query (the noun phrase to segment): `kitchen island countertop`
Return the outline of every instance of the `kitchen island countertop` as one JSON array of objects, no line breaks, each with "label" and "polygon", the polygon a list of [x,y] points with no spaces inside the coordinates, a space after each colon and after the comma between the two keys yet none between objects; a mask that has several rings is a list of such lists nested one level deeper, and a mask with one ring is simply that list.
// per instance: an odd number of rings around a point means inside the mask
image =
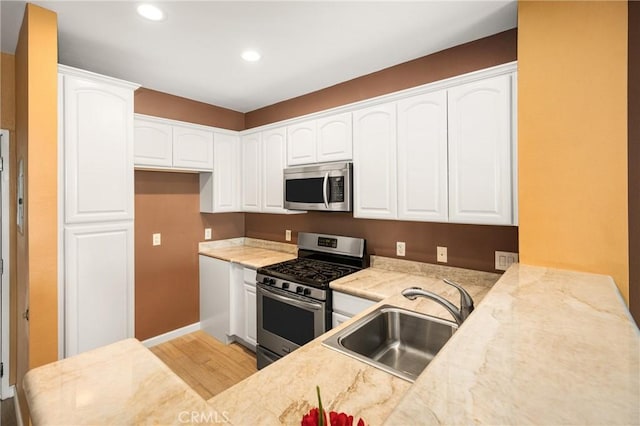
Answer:
[{"label": "kitchen island countertop", "polygon": [[[112,373],[109,379],[95,371],[105,367],[84,354],[33,370],[25,378],[25,389],[35,424],[62,423],[179,423],[178,414],[186,410],[199,421],[215,412],[217,420],[235,424],[299,424],[303,414],[316,405],[315,385],[320,385],[325,407],[330,410],[347,412],[372,424],[528,424],[640,424],[640,339],[638,331],[611,277],[515,264],[492,288],[481,280],[473,284],[458,278],[474,297],[477,308],[413,384],[374,368],[323,346],[322,341],[348,324],[343,324],[204,403],[178,378],[167,378],[171,373],[145,355],[133,357],[157,372],[149,375],[146,368],[132,364],[131,357],[106,356],[112,345],[92,352],[104,362],[109,359]],[[383,268],[374,267],[357,273],[363,275],[352,284],[361,293],[371,286],[383,300],[356,317],[360,317],[382,304],[395,305],[449,319],[448,313],[429,300],[421,298],[411,302],[398,294],[396,285],[372,284],[366,274]],[[398,282],[399,287],[415,282],[458,303],[457,291],[436,278],[421,276]],[[162,379],[148,381],[158,373]],[[55,400],[55,411],[48,411]],[[110,386],[114,382],[124,386]]]}]

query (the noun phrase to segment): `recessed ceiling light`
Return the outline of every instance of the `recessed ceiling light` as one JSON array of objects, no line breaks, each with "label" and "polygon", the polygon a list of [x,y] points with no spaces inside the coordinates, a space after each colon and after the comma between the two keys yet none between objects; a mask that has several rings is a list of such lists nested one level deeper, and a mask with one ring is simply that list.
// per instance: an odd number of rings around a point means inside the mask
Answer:
[{"label": "recessed ceiling light", "polygon": [[247,50],[242,53],[241,57],[246,61],[251,62],[255,62],[259,60],[260,60],[261,56],[257,51],[253,50]]},{"label": "recessed ceiling light", "polygon": [[153,5],[149,4],[142,4],[137,7],[138,14],[147,19],[155,21],[159,21],[164,19],[164,12],[159,8]]}]

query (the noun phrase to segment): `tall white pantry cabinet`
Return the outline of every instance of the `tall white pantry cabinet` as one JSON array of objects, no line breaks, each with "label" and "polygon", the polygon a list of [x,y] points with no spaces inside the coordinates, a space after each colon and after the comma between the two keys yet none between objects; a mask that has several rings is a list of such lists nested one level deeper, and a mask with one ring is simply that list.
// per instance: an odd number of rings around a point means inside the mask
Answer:
[{"label": "tall white pantry cabinet", "polygon": [[134,335],[134,179],[133,152],[133,92],[138,86],[119,80],[59,65],[59,219],[60,223],[59,264],[59,285],[61,321],[60,357],[67,357],[129,337]]}]

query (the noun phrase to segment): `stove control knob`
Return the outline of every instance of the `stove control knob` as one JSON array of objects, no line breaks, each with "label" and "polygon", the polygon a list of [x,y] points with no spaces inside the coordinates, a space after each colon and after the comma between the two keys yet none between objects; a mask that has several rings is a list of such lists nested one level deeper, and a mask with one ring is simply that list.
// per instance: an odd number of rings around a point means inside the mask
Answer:
[{"label": "stove control knob", "polygon": [[269,285],[273,286],[274,284],[275,286],[276,281],[275,279],[271,278],[269,281]]},{"label": "stove control knob", "polygon": [[282,285],[282,289],[288,289],[290,285],[289,284],[288,282],[283,282]]},{"label": "stove control knob", "polygon": [[302,286],[297,286],[296,289],[296,293],[303,293],[304,290]]},{"label": "stove control knob", "polygon": [[303,293],[305,296],[309,296],[311,293],[311,289],[307,288],[305,288]]},{"label": "stove control knob", "polygon": [[270,280],[271,279],[267,277],[263,277],[262,282],[262,283],[267,284],[269,284]]}]

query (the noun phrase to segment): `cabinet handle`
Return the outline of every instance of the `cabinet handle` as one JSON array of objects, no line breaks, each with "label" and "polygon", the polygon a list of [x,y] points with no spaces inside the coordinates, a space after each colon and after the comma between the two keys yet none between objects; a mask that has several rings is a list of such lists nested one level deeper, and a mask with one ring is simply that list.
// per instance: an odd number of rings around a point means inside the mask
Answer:
[{"label": "cabinet handle", "polygon": [[22,315],[22,316],[25,320],[29,321],[29,309],[27,308],[25,312]]}]

